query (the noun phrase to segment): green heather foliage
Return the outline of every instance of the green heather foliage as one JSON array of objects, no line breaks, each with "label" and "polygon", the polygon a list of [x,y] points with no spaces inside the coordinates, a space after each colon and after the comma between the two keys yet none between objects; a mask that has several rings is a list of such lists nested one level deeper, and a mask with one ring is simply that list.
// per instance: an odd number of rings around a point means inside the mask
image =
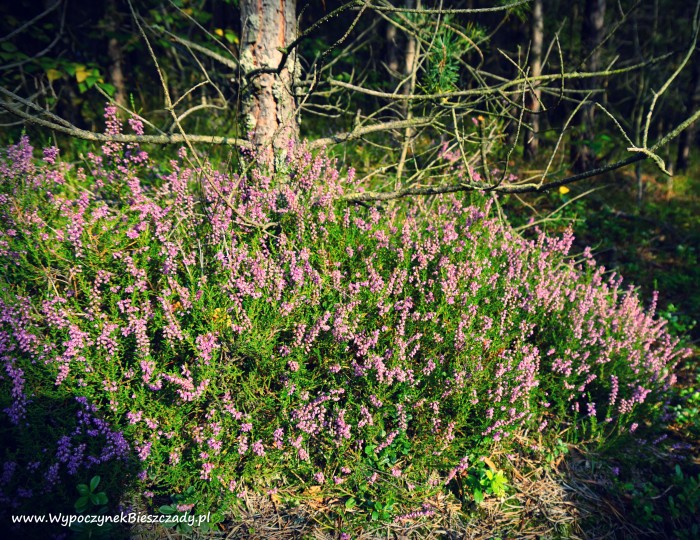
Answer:
[{"label": "green heather foliage", "polygon": [[[471,207],[456,195],[436,200],[432,211],[352,205],[341,202],[342,193],[360,189],[351,169],[344,179],[325,155],[312,156],[302,144],[292,144],[274,175],[265,156],[248,156],[245,173],[234,174],[192,166],[184,149],[168,164],[155,164],[135,145],[109,144],[75,165],[58,162],[55,147],[44,150],[43,162],[35,162],[26,137],[2,157],[0,195],[0,318],[2,438],[5,442],[0,490],[4,509],[26,508],[37,495],[87,479],[117,462],[142,496],[168,501],[173,493],[197,493],[180,511],[231,508],[247,493],[271,493],[290,501],[320,484],[323,493],[347,498],[346,507],[378,519],[415,519],[433,512],[426,499],[474,474],[487,493],[502,494],[505,480],[500,473],[486,475],[479,457],[544,448],[567,428],[570,437],[640,441],[666,412],[665,401],[676,363],[686,353],[630,289],[623,289],[619,277],[607,277],[586,252],[578,262],[567,256],[573,237],[523,239],[489,215],[489,203]],[[107,112],[109,133],[121,130],[111,107]]]}]

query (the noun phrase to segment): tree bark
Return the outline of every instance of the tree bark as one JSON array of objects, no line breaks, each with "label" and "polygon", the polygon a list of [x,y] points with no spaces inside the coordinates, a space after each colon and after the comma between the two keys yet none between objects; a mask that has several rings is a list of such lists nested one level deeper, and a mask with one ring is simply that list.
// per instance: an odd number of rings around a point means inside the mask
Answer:
[{"label": "tree bark", "polygon": [[116,0],[109,0],[107,4],[106,16],[107,18],[107,31],[109,35],[108,44],[108,56],[110,60],[109,70],[111,84],[115,87],[114,101],[121,107],[126,108],[127,104],[125,79],[123,71],[123,54],[122,49],[116,35],[119,29],[120,15],[117,7]]},{"label": "tree bark", "polygon": [[244,75],[260,69],[274,69],[276,73],[256,73],[246,80],[248,91],[242,97],[242,107],[244,128],[254,146],[258,148],[271,148],[283,152],[287,148],[288,140],[298,137],[298,126],[293,88],[297,66],[296,53],[291,51],[281,66],[284,56],[283,51],[296,37],[296,0],[241,0],[240,5],[242,36],[240,63]]},{"label": "tree bark", "polygon": [[[544,23],[542,0],[535,0],[533,4],[532,14],[531,37],[530,64],[530,74],[533,78],[541,76],[542,71],[541,63],[542,58]],[[529,94],[528,107],[532,112],[530,114],[530,123],[532,131],[525,133],[524,150],[524,158],[527,160],[534,158],[537,152],[538,146],[538,135],[540,128],[540,106],[541,90],[536,87],[534,91]]]}]

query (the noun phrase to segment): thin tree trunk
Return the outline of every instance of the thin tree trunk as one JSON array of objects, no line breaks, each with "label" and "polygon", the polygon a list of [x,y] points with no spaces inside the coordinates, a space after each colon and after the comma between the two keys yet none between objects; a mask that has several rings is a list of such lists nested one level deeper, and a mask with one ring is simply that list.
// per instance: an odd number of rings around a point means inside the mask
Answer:
[{"label": "thin tree trunk", "polygon": [[[248,90],[242,101],[243,121],[246,132],[250,134],[251,142],[258,148],[271,148],[284,152],[290,139],[298,137],[298,126],[293,88],[296,66],[296,54],[292,50],[278,73],[259,73],[243,83],[249,83]],[[277,69],[283,59],[283,49],[296,38],[296,0],[240,0],[242,38],[240,64],[245,75],[259,69]]]},{"label": "thin tree trunk", "polygon": [[[530,62],[530,74],[533,78],[540,77],[542,70],[542,55],[544,24],[542,0],[535,0],[533,4],[532,15]],[[541,90],[535,87],[534,93],[530,93],[530,98],[528,103],[528,107],[532,112],[530,115],[530,124],[532,128],[531,132],[526,131],[524,145],[524,158],[528,160],[534,158],[537,152],[538,146],[538,135],[540,128],[540,106]]]},{"label": "thin tree trunk", "polygon": [[[404,72],[404,78],[408,79],[404,84],[402,88],[404,95],[410,95],[414,92],[416,83],[416,72],[418,52],[418,44],[415,36],[407,35]],[[396,189],[400,187],[401,181],[410,144],[415,131],[412,127],[406,127],[404,134],[404,138],[402,150],[397,169],[396,182]],[[410,100],[402,101],[403,115],[408,121],[413,117]],[[415,8],[421,9],[421,0],[406,0],[406,7],[410,9]]]},{"label": "thin tree trunk", "polygon": [[115,88],[114,98],[116,103],[123,108],[127,106],[125,77],[123,71],[123,52],[116,35],[119,25],[119,15],[115,0],[109,0],[107,6],[107,32],[111,34],[108,40],[108,56],[110,60],[109,68],[109,74],[111,83]]}]

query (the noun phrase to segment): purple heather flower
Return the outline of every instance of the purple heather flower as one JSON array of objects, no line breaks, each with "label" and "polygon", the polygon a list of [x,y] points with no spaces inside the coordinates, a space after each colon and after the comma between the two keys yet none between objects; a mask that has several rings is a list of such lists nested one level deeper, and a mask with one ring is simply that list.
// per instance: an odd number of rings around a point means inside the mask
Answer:
[{"label": "purple heather flower", "polygon": [[44,161],[48,164],[54,164],[57,158],[59,153],[59,149],[54,146],[50,146],[52,147],[47,147],[43,149],[43,157]]}]

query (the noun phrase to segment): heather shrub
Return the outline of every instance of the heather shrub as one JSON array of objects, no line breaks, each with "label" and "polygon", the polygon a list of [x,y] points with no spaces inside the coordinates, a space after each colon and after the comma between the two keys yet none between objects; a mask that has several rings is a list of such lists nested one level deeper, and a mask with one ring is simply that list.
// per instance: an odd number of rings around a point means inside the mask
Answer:
[{"label": "heather shrub", "polygon": [[[420,213],[409,204],[386,207],[343,204],[341,194],[359,189],[351,171],[342,176],[328,157],[309,153],[302,144],[292,144],[273,174],[269,157],[250,154],[240,175],[191,164],[184,149],[168,164],[154,164],[138,146],[111,144],[73,165],[58,161],[55,148],[44,149],[43,159],[35,162],[27,138],[7,150],[0,166],[1,267],[2,434],[5,444],[0,488],[3,506],[15,510],[29,506],[34,496],[70,487],[100,472],[155,507],[194,486],[180,510],[232,509],[250,493],[264,493],[288,503],[321,493],[346,501],[346,510],[377,519],[414,519],[431,514],[430,496],[457,486],[482,457],[500,455],[499,466],[507,468],[508,453],[543,451],[560,436],[598,441],[603,445],[645,439],[661,419],[675,364],[684,353],[664,325],[617,276],[606,276],[587,251],[576,260],[568,256],[573,236],[521,238],[492,216],[486,196],[476,206],[455,195],[436,200],[432,210]],[[108,108],[108,131],[122,129]]]}]

